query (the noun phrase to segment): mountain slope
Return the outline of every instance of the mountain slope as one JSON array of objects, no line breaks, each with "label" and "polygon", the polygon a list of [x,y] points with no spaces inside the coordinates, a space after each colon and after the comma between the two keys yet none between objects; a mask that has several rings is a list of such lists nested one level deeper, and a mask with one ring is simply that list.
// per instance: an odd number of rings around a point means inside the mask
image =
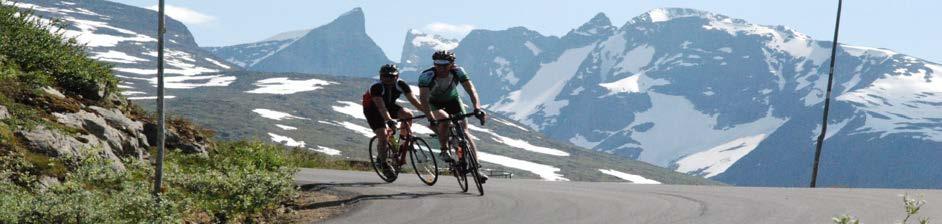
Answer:
[{"label": "mountain slope", "polygon": [[[121,80],[120,86],[131,100],[146,99],[156,93],[156,36],[157,12],[145,9],[108,1],[74,1],[36,0],[14,4],[19,8],[31,10],[45,21],[60,19],[66,23],[62,32],[68,37],[75,37],[79,44],[86,44],[88,52],[92,58],[114,65],[113,71]],[[237,70],[236,66],[230,64],[199,48],[185,25],[169,17],[166,21],[166,39],[165,68],[167,88],[175,89],[225,85],[236,78],[222,74],[207,75],[207,73],[216,73]]]}]

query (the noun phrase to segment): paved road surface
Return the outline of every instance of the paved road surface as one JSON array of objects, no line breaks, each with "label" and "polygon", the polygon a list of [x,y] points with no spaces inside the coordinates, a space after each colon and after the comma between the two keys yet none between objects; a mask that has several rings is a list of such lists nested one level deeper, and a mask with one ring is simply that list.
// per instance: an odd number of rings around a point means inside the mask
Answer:
[{"label": "paved road surface", "polygon": [[385,185],[374,173],[304,169],[296,175],[296,182],[310,188],[323,188],[356,193],[356,208],[338,217],[325,221],[329,223],[561,223],[817,223],[831,223],[831,217],[849,213],[862,219],[862,223],[895,223],[901,221],[904,215],[901,194],[922,195],[928,203],[919,214],[942,220],[942,190],[867,189],[832,189],[764,188],[662,185],[640,185],[623,183],[569,182],[552,182],[518,179],[491,179],[485,186],[485,196],[479,198],[472,184],[470,191],[475,194],[460,193],[454,177],[443,175],[435,186],[429,187],[420,182],[414,174],[401,175],[395,183]]}]

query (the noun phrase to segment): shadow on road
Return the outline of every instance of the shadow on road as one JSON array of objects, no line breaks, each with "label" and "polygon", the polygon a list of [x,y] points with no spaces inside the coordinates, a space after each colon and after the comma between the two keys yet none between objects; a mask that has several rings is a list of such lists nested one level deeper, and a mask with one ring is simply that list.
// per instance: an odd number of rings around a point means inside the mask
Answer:
[{"label": "shadow on road", "polygon": [[386,184],[382,182],[355,182],[351,183],[320,183],[300,185],[300,191],[320,191],[328,188],[337,187],[373,187],[377,185]]},{"label": "shadow on road", "polygon": [[[433,196],[458,197],[474,197],[473,195],[455,192],[453,193],[433,192],[412,193],[404,193],[392,194],[374,194],[358,195],[344,199],[312,203],[305,205],[301,205],[296,208],[301,209],[314,209],[346,205],[371,200],[403,200],[414,199]],[[321,183],[300,185],[300,189],[303,191],[317,191],[328,190],[335,187],[373,187],[377,185],[386,184],[381,182],[356,182],[352,183]]]}]

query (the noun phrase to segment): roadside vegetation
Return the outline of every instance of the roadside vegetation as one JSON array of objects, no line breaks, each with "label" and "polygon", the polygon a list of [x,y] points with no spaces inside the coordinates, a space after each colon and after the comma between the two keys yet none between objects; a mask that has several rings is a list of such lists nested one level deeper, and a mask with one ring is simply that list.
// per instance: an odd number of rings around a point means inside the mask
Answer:
[{"label": "roadside vegetation", "polygon": [[60,139],[84,139],[80,136],[90,136],[90,130],[62,124],[58,116],[87,111],[93,106],[117,111],[133,121],[153,122],[153,116],[123,98],[117,85],[119,80],[111,74],[110,65],[89,58],[83,46],[59,32],[62,21],[42,19],[10,5],[10,1],[0,0],[0,203],[0,223],[225,223],[270,222],[289,211],[291,205],[302,193],[294,183],[293,177],[300,167],[365,170],[368,166],[354,162],[333,160],[326,156],[302,149],[291,149],[258,141],[215,142],[210,131],[195,125],[184,118],[174,117],[168,120],[168,128],[175,132],[176,143],[208,142],[204,151],[187,151],[169,143],[164,165],[164,182],[159,202],[153,196],[154,167],[151,155],[156,155],[152,146],[140,157],[114,149],[115,160],[101,156],[107,149],[100,147],[86,147],[73,155],[47,150],[24,137],[22,133],[42,129],[54,134]]},{"label": "roadside vegetation", "polygon": [[[905,217],[899,224],[909,224],[913,220],[919,220],[915,223],[924,224],[929,224],[930,217],[916,218],[921,208],[926,204],[926,200],[910,198],[908,194],[903,194],[902,198],[904,205],[905,213]],[[843,215],[836,217],[832,218],[832,221],[837,224],[861,224],[860,220],[850,215]]]}]

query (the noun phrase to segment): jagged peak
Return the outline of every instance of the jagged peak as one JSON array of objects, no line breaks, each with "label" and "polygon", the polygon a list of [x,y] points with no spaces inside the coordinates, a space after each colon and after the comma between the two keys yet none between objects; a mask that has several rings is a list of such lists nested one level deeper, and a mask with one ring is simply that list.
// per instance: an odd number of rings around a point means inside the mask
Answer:
[{"label": "jagged peak", "polygon": [[357,7],[341,15],[333,21],[325,26],[337,25],[344,28],[361,32],[365,33],[365,17],[362,8]]},{"label": "jagged peak", "polygon": [[600,12],[588,21],[579,27],[570,31],[566,36],[574,35],[585,36],[593,36],[601,34],[606,36],[616,29],[612,24],[610,19],[605,14]]},{"label": "jagged peak", "polygon": [[582,25],[583,27],[588,26],[597,26],[604,27],[611,26],[612,24],[610,18],[606,16],[606,14],[599,12],[588,22],[586,24]]}]

